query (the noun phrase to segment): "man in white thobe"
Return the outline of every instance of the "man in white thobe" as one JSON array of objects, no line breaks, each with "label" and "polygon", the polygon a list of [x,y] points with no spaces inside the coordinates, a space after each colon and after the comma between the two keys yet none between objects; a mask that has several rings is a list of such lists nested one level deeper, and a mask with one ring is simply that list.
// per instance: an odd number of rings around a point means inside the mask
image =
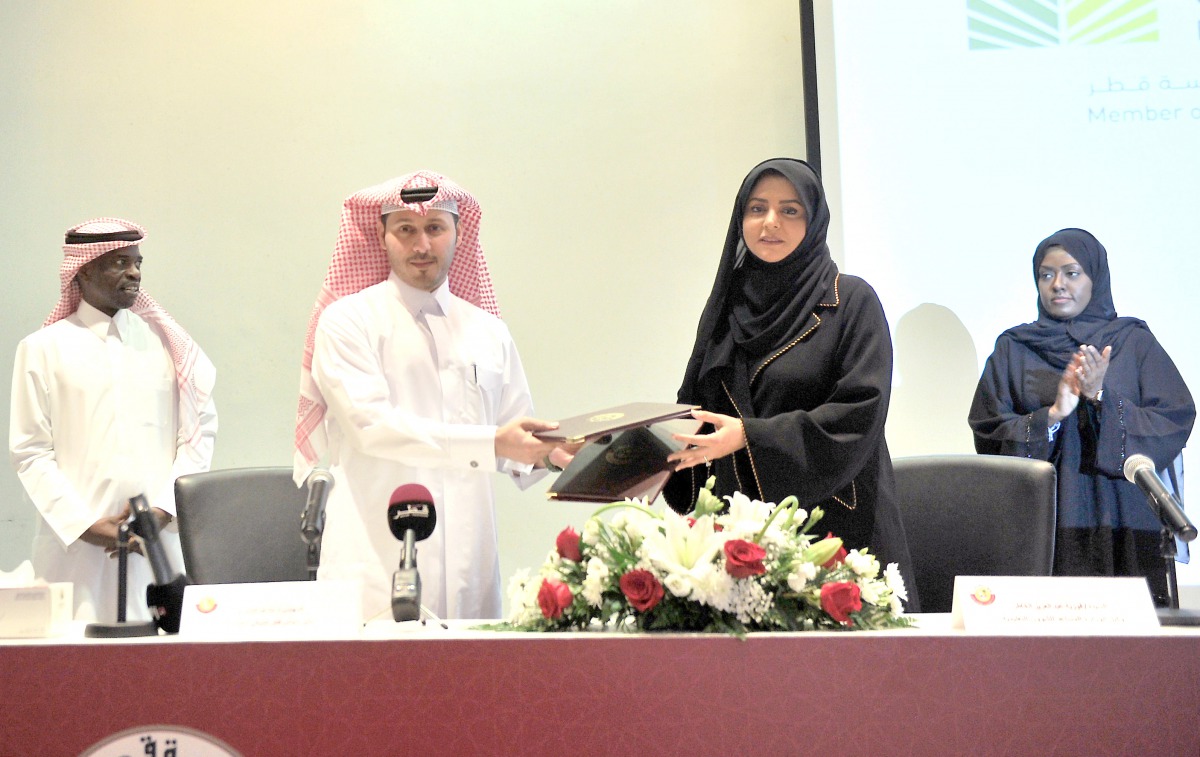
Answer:
[{"label": "man in white thobe", "polygon": [[[38,510],[32,560],[38,578],[74,583],[75,619],[112,623],[117,617],[117,561],[109,558],[116,547],[118,525],[130,516],[129,498],[143,493],[162,524],[172,521],[175,510],[173,487],[176,476],[209,469],[217,424],[211,393],[216,371],[194,341],[140,286],[144,228],[120,219],[100,218],[68,230],[60,274],[60,301],[41,329],[20,341],[15,360],[11,401],[10,458],[30,500]],[[129,556],[128,618],[149,619],[144,589],[154,578],[144,557]],[[170,530],[161,534],[173,566],[183,567],[177,534]]]},{"label": "man in white thobe", "polygon": [[[361,579],[364,618],[385,617],[391,605],[391,576],[398,566],[401,546],[387,527],[389,495],[402,484],[419,483],[431,491],[438,523],[430,538],[418,544],[423,604],[436,616],[454,618],[499,618],[500,583],[492,473],[503,473],[523,488],[540,478],[552,452],[563,462],[565,454],[532,434],[557,425],[527,417],[533,410],[528,386],[512,336],[499,317],[479,240],[480,207],[472,196],[438,173],[420,171],[356,193],[345,201],[337,247],[309,326],[296,435],[296,480],[299,485],[327,449],[334,483],[329,496],[318,578]],[[415,201],[401,190],[430,189],[431,198]]]}]

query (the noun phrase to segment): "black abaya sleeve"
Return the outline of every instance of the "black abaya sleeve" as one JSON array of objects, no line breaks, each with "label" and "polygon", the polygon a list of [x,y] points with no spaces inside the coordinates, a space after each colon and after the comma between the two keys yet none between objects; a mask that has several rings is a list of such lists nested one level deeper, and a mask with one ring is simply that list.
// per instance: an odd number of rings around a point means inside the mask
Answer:
[{"label": "black abaya sleeve", "polygon": [[1191,394],[1171,358],[1148,330],[1137,330],[1123,343],[1120,354],[1114,354],[1105,378],[1102,402],[1098,412],[1092,411],[1081,429],[1095,450],[1095,468],[1114,478],[1123,477],[1123,463],[1128,456],[1141,453],[1150,457],[1158,470],[1168,468],[1187,442],[1196,417],[1195,407]]},{"label": "black abaya sleeve", "polygon": [[[1028,349],[1003,335],[997,342],[993,353],[987,360],[969,412],[968,421],[974,434],[976,451],[982,454],[998,454],[1048,460],[1052,451],[1048,436],[1049,418],[1049,405],[1038,407],[1040,399],[1022,396],[1026,382],[1027,360],[1021,358]],[[1073,416],[1063,422],[1074,422]],[[1032,405],[1034,409],[1026,411]]]}]

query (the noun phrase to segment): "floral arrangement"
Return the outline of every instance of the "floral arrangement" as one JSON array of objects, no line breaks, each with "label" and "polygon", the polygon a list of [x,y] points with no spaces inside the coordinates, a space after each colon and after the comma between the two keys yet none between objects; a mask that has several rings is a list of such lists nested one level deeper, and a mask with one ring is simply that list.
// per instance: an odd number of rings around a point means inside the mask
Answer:
[{"label": "floral arrangement", "polygon": [[[730,632],[877,629],[910,626],[901,602],[908,597],[896,563],[888,565],[880,578],[880,562],[866,550],[848,550],[831,534],[819,539],[811,530],[824,514],[816,507],[810,514],[799,508],[795,496],[776,504],[752,500],[740,492],[721,500],[711,492],[716,479],[710,478],[699,496],[694,511],[685,516],[668,509],[659,514],[637,499],[602,506],[585,524],[582,535],[569,527],[563,530],[537,576],[524,569],[511,579],[509,590],[511,612],[506,628],[543,631],[584,629],[598,625],[652,631],[707,631]],[[616,510],[608,522],[598,516]]]}]

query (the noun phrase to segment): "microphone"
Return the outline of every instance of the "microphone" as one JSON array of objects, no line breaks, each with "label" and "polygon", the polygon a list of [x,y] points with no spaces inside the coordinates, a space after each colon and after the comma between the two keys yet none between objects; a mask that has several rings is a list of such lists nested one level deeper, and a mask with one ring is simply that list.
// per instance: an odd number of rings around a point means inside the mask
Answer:
[{"label": "microphone", "polygon": [[389,527],[394,537],[403,542],[400,566],[393,577],[392,598],[392,613],[395,621],[419,620],[421,611],[421,580],[416,566],[417,558],[415,543],[430,537],[436,525],[436,511],[428,488],[418,484],[405,484],[396,489],[389,500],[388,513]]},{"label": "microphone", "polygon": [[1144,454],[1135,454],[1126,459],[1123,468],[1125,478],[1139,487],[1143,493],[1156,507],[1157,514],[1163,525],[1182,541],[1189,542],[1197,538],[1197,529],[1190,521],[1176,498],[1164,484],[1156,472],[1153,461]]},{"label": "microphone", "polygon": [[305,543],[310,545],[320,540],[323,531],[325,516],[325,506],[329,491],[334,482],[332,476],[326,469],[316,469],[307,477],[308,496],[305,509],[302,516],[301,532]]},{"label": "microphone", "polygon": [[176,574],[171,567],[169,559],[160,541],[158,523],[144,495],[140,494],[130,499],[134,522],[131,528],[142,540],[145,553],[154,575],[154,582],[146,588],[147,603],[156,626],[168,634],[178,633],[182,608],[184,588],[191,583],[184,574]]},{"label": "microphone", "polygon": [[302,515],[301,532],[303,541],[307,546],[306,560],[309,579],[315,581],[320,559],[321,541],[325,519],[325,507],[328,494],[334,483],[333,477],[326,469],[316,469],[307,478],[308,495],[305,508]]}]

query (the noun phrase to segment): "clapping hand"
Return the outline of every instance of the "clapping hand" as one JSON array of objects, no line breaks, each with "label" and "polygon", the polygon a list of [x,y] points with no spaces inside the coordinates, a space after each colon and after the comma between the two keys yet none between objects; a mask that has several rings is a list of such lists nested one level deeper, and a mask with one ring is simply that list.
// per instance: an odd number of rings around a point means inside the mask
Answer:
[{"label": "clapping hand", "polygon": [[1100,350],[1091,345],[1082,345],[1074,357],[1073,363],[1076,367],[1076,372],[1079,396],[1090,399],[1095,398],[1103,387],[1103,383],[1109,364],[1112,351],[1112,346],[1107,346]]}]

